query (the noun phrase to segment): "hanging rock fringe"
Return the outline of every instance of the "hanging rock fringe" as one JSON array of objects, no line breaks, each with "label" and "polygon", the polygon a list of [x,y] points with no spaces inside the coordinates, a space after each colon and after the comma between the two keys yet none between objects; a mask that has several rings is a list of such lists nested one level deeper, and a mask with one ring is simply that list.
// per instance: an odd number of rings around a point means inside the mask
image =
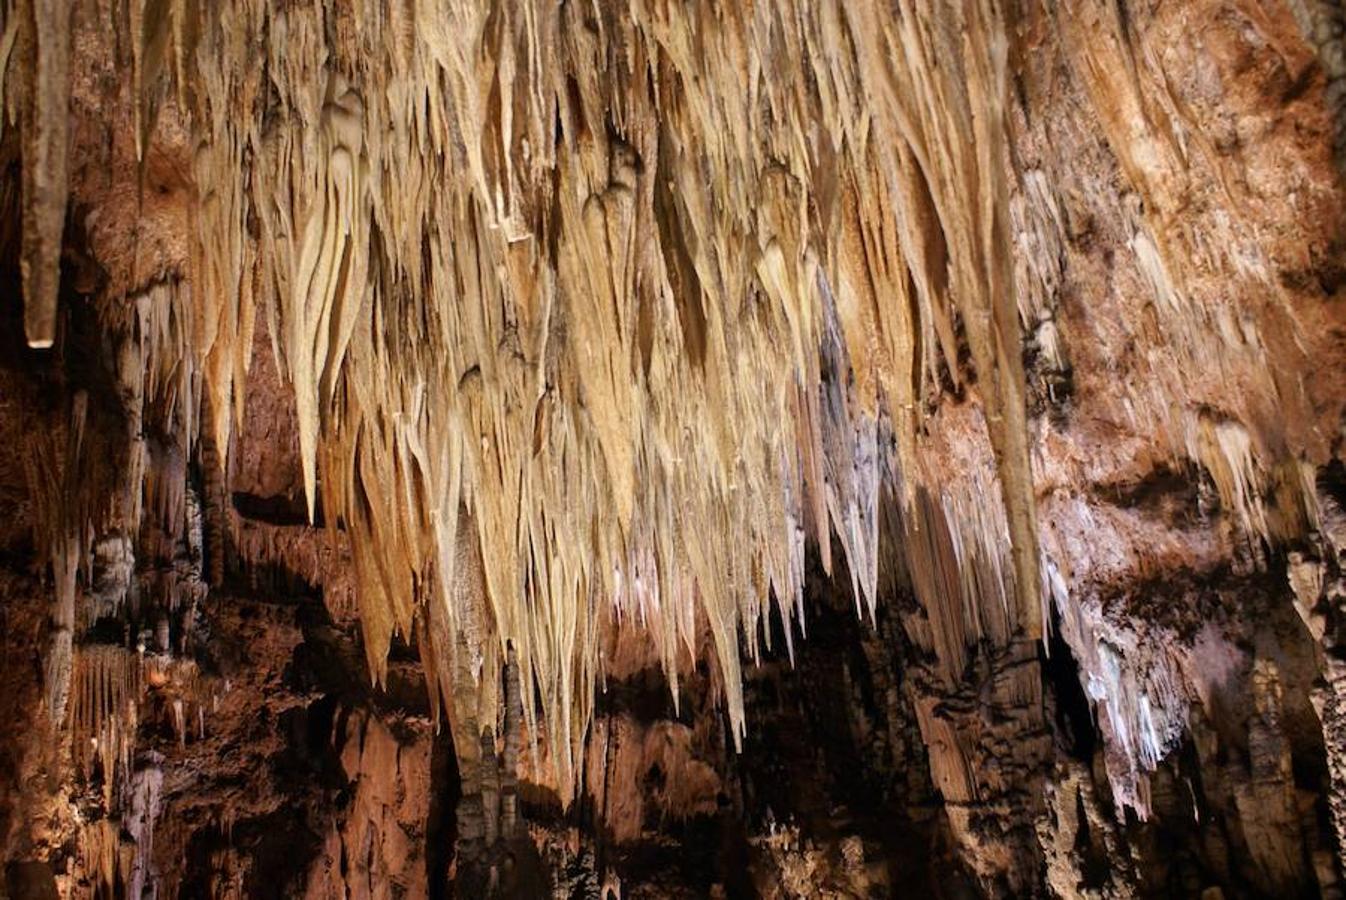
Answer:
[{"label": "hanging rock fringe", "polygon": [[[529,734],[547,734],[563,794],[572,791],[602,663],[599,638],[610,621],[634,620],[653,636],[669,678],[708,631],[736,741],[744,734],[740,640],[753,658],[772,602],[790,631],[801,624],[805,540],[815,540],[830,571],[832,532],[841,538],[860,607],[872,611],[877,591],[879,491],[888,484],[919,534],[953,522],[915,562],[954,578],[968,641],[1040,637],[1043,620],[1005,172],[1006,22],[996,0],[943,0],[907,8],[861,3],[559,5],[546,2],[197,3],[133,1],[112,19],[132,49],[138,153],[162,104],[177,103],[196,139],[189,291],[165,287],[140,308],[177,291],[177,303],[142,320],[152,397],[170,405],[212,469],[225,467],[231,427],[239,420],[256,316],[264,314],[280,366],[294,386],[307,505],[350,536],[369,671],[381,682],[392,636],[421,634],[433,693],[455,717],[464,673],[481,693],[479,713],[501,708],[499,669],[507,646],[516,654],[523,698],[542,697],[543,724],[532,701],[521,704]],[[68,75],[67,29],[31,0],[5,13],[31,93],[5,92],[21,108],[25,154],[25,270],[30,344],[50,343],[55,292],[40,289],[59,256],[59,197],[38,187],[65,182],[55,158]],[[971,390],[994,468],[973,487],[928,485],[920,424],[948,385]],[[222,575],[219,527],[209,527],[212,581]],[[951,516],[975,504],[972,523]]]}]

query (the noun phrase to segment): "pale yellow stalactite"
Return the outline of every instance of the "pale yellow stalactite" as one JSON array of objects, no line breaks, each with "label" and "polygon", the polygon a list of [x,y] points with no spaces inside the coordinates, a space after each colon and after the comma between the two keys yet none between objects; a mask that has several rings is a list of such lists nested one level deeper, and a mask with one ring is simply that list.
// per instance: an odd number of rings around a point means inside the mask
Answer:
[{"label": "pale yellow stalactite", "polygon": [[[260,312],[295,393],[306,501],[349,535],[371,678],[380,682],[393,635],[418,636],[432,691],[458,720],[501,706],[495,667],[511,647],[528,734],[545,734],[563,792],[574,787],[603,661],[602,634],[628,624],[648,631],[671,680],[707,628],[735,737],[745,733],[740,640],[756,659],[772,602],[792,630],[802,627],[805,541],[815,541],[830,572],[835,532],[851,572],[858,608],[873,614],[879,581],[880,491],[891,488],[927,551],[913,553],[932,605],[951,604],[940,629],[963,623],[998,642],[1041,633],[1037,551],[1003,165],[1006,56],[1003,10],[987,0],[902,10],[830,3],[705,10],[639,2],[624,10],[528,2],[492,13],[475,2],[326,6],[172,2],[135,4],[134,86],[139,154],[159,99],[177,96],[195,138],[190,283],[176,287],[174,309],[146,316],[146,398],[166,396],[223,473]],[[921,420],[937,404],[944,376],[958,389],[968,384],[997,467],[972,486],[925,485]],[[184,363],[175,382],[164,367],[174,351]],[[483,709],[466,711],[464,676]],[[968,515],[972,494],[996,495]],[[949,636],[946,665],[962,655]]]},{"label": "pale yellow stalactite", "polygon": [[295,387],[303,471],[310,518],[314,512],[320,411],[324,401],[330,402],[338,372],[365,293],[365,266],[366,252],[363,139],[363,104],[357,92],[347,88],[343,79],[332,78],[322,110],[322,128],[317,148],[316,197],[310,200],[307,220],[301,226],[298,262],[291,286],[294,293],[284,307],[287,311],[287,358]]},{"label": "pale yellow stalactite", "polygon": [[82,775],[88,779],[93,773],[95,759],[99,764],[104,792],[109,802],[118,778],[127,775],[139,720],[139,705],[144,684],[143,657],[135,652],[108,645],[89,645],[77,648],[74,654],[70,721],[73,755]]}]

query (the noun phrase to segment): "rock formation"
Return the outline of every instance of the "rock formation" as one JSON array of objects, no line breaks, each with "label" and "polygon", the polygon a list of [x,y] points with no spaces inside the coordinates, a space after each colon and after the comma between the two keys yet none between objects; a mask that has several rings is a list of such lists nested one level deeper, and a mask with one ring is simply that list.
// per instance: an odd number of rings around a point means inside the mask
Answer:
[{"label": "rock formation", "polygon": [[1346,202],[1346,10],[1335,0],[816,0],[608,3],[454,0],[0,0],[0,312],[0,716],[0,893],[16,897],[424,897],[1340,896],[1346,827]]}]

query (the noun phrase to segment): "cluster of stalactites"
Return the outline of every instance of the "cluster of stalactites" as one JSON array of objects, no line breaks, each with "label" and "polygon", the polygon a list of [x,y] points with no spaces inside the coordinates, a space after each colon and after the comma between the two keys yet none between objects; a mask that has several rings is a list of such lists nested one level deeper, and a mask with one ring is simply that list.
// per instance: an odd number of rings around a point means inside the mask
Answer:
[{"label": "cluster of stalactites", "polygon": [[[21,451],[30,500],[36,552],[51,567],[53,582],[49,647],[44,660],[47,714],[53,726],[64,722],[78,638],[99,618],[119,615],[132,590],[142,522],[147,514],[156,528],[177,539],[189,532],[186,461],[198,427],[200,383],[189,347],[191,306],[175,281],[158,282],[124,303],[102,310],[103,360],[114,374],[118,406],[101,405],[83,388],[72,393],[65,416],[26,433]],[[147,432],[173,436],[150,447]]]},{"label": "cluster of stalactites", "polygon": [[111,645],[89,645],[76,648],[74,655],[70,711],[70,721],[75,759],[84,778],[91,777],[96,759],[99,763],[106,801],[110,802],[117,774],[127,774],[139,719],[139,707],[144,685],[143,658],[135,652]]},{"label": "cluster of stalactites", "polygon": [[[743,732],[739,639],[753,653],[772,597],[789,631],[801,617],[805,537],[816,539],[830,566],[830,534],[841,537],[860,603],[876,600],[879,492],[884,481],[910,506],[923,477],[919,421],[943,382],[970,383],[958,335],[965,337],[997,474],[984,478],[999,522],[967,532],[994,547],[957,546],[963,571],[988,558],[1000,583],[958,589],[1009,622],[992,630],[1037,636],[1041,620],[1017,310],[1009,268],[1002,107],[1006,89],[1006,25],[994,0],[930,3],[906,10],[874,4],[796,3],[726,6],[433,3],[303,4],[166,2],[149,18],[139,0],[130,5],[138,147],[152,130],[153,106],[175,97],[196,131],[192,338],[185,353],[203,374],[211,435],[221,448],[239,408],[256,313],[266,315],[274,350],[295,389],[303,473],[311,510],[320,490],[328,521],[350,532],[369,667],[379,679],[392,635],[420,633],[447,698],[465,674],[493,693],[504,646],[517,652],[527,697],[540,696],[562,784],[573,783],[572,747],[585,730],[602,661],[600,636],[612,621],[633,620],[653,634],[669,674],[708,628],[736,736]],[[57,141],[37,101],[31,141]],[[64,83],[23,57],[44,93]],[[47,294],[29,291],[40,341]],[[25,246],[25,263],[52,262],[49,246]],[[49,26],[18,28],[40,42]]]}]

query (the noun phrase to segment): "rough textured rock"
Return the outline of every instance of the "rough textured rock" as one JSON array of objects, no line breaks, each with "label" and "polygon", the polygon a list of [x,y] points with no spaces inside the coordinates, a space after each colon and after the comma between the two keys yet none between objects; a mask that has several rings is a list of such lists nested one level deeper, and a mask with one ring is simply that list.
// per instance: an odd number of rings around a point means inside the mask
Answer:
[{"label": "rough textured rock", "polygon": [[0,734],[0,884],[10,896],[947,896],[1340,896],[1346,824],[1346,462],[1346,203],[1346,11],[1334,0],[515,3],[408,0],[12,0],[0,4],[0,316],[0,714],[21,726]]}]

